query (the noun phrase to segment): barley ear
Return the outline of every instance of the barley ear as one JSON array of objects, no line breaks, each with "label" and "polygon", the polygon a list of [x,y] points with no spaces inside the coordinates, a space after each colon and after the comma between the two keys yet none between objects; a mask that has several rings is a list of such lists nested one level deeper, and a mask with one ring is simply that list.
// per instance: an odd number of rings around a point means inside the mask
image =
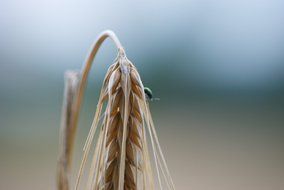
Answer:
[{"label": "barley ear", "polygon": [[[84,184],[84,189],[93,190],[155,190],[155,181],[158,179],[159,189],[163,189],[174,190],[175,188],[167,166],[160,146],[147,100],[144,93],[144,87],[137,68],[127,58],[123,48],[115,34],[111,31],[105,31],[97,39],[86,60],[86,62],[80,74],[70,74],[66,75],[66,79],[65,98],[63,108],[60,142],[60,149],[58,169],[58,190],[69,190],[69,181],[71,157],[81,104],[89,72],[93,61],[98,50],[105,39],[109,37],[116,45],[118,49],[118,56],[108,70],[103,82],[97,107],[90,130],[83,149],[83,156],[75,184],[75,190],[79,189],[82,176],[85,171],[87,160],[93,146],[95,150],[92,157],[87,184]],[[153,170],[151,158],[154,158],[155,170]],[[98,138],[94,141],[96,133]],[[150,142],[147,140],[150,136]]]}]

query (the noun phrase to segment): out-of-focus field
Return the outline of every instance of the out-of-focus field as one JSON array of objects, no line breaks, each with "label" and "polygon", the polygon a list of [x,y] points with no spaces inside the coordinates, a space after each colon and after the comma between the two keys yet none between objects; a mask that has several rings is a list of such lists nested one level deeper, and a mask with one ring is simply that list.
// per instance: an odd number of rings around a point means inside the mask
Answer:
[{"label": "out-of-focus field", "polygon": [[[237,190],[241,189],[256,190],[281,189],[284,184],[283,180],[284,176],[283,151],[284,142],[283,137],[283,110],[269,107],[261,107],[248,109],[244,106],[222,105],[215,107],[209,107],[205,105],[189,105],[162,104],[164,100],[153,102],[153,114],[157,127],[160,140],[176,185],[177,189],[212,190]],[[0,185],[0,189],[55,189],[55,177],[57,153],[59,110],[48,110],[40,109],[32,113],[22,110],[9,121],[13,124],[9,125],[17,130],[1,136]],[[77,171],[80,158],[81,149],[89,127],[90,117],[85,116],[79,130],[79,136],[77,140],[75,166]],[[91,112],[84,114],[91,116]]]},{"label": "out-of-focus field", "polygon": [[[178,190],[283,190],[284,184],[284,45],[284,1],[274,0],[265,1],[251,0],[228,1],[224,0],[182,0],[176,1],[150,0],[138,1],[126,0],[122,1],[66,0],[0,0],[0,190],[12,190],[55,189],[55,180],[59,126],[64,83],[63,75],[66,70],[80,69],[92,42],[102,30],[111,29],[115,31],[124,46],[127,56],[137,67],[145,86],[149,86],[160,101],[150,102],[159,137],[175,183]],[[106,70],[116,57],[116,50],[110,41],[106,41],[96,59],[90,75],[79,127],[74,162],[76,172],[80,161],[83,143],[87,135],[96,105],[97,96]]]}]

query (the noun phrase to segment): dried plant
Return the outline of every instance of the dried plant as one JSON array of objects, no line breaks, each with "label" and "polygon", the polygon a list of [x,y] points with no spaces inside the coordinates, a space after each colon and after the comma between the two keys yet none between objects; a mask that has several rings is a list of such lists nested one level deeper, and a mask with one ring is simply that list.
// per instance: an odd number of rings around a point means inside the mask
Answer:
[{"label": "dried plant", "polygon": [[[173,190],[174,186],[167,167],[157,136],[149,108],[149,105],[144,93],[144,87],[137,70],[133,64],[128,60],[120,43],[112,31],[106,31],[100,35],[88,57],[86,65],[83,69],[80,78],[79,83],[69,81],[77,81],[75,75],[68,75],[70,80],[67,80],[65,94],[65,102],[63,108],[63,117],[61,129],[61,148],[58,167],[58,190],[69,190],[70,181],[69,183],[71,157],[81,101],[88,74],[93,60],[100,46],[105,39],[109,37],[114,41],[118,48],[118,55],[114,63],[109,68],[103,83],[96,111],[90,131],[85,144],[82,162],[79,171],[77,180],[75,185],[75,189],[79,189],[81,176],[82,176],[90,150],[93,144],[94,135],[98,132],[98,138],[95,144],[95,149],[90,168],[88,182],[83,189],[108,190],[138,190],[142,189],[151,190],[155,189],[155,183],[156,179],[153,175],[156,174],[160,189],[169,189]],[[151,164],[147,140],[150,137],[156,172],[154,173]]]}]

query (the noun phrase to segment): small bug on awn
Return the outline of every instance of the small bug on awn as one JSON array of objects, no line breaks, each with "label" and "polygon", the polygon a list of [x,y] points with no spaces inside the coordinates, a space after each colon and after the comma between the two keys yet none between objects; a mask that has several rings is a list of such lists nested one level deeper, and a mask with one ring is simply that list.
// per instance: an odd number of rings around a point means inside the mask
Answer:
[{"label": "small bug on awn", "polygon": [[151,89],[147,87],[144,87],[144,92],[146,96],[147,99],[151,101],[157,100],[161,100],[158,98],[153,98],[153,93]]}]

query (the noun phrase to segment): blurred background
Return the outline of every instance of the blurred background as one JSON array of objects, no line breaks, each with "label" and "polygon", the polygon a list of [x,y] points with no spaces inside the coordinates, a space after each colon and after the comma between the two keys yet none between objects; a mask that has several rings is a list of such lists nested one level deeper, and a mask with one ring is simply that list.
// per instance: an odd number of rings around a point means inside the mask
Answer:
[{"label": "blurred background", "polygon": [[[129,59],[137,66],[145,86],[150,87],[158,101],[151,102],[152,111],[162,146],[177,189],[188,190],[283,190],[284,186],[284,24],[283,0],[250,0],[228,1],[224,0],[152,1],[146,0],[142,1],[46,0],[0,0],[0,165],[0,190],[28,189],[55,189],[55,178],[59,127],[64,84],[63,74],[67,70],[80,70],[91,44],[102,30],[111,29],[115,31],[125,48]],[[112,63],[117,53],[113,43],[106,41],[100,51],[91,72],[81,115],[75,154],[75,172],[81,157],[82,146],[88,132],[95,109],[99,90],[108,66]]]}]

